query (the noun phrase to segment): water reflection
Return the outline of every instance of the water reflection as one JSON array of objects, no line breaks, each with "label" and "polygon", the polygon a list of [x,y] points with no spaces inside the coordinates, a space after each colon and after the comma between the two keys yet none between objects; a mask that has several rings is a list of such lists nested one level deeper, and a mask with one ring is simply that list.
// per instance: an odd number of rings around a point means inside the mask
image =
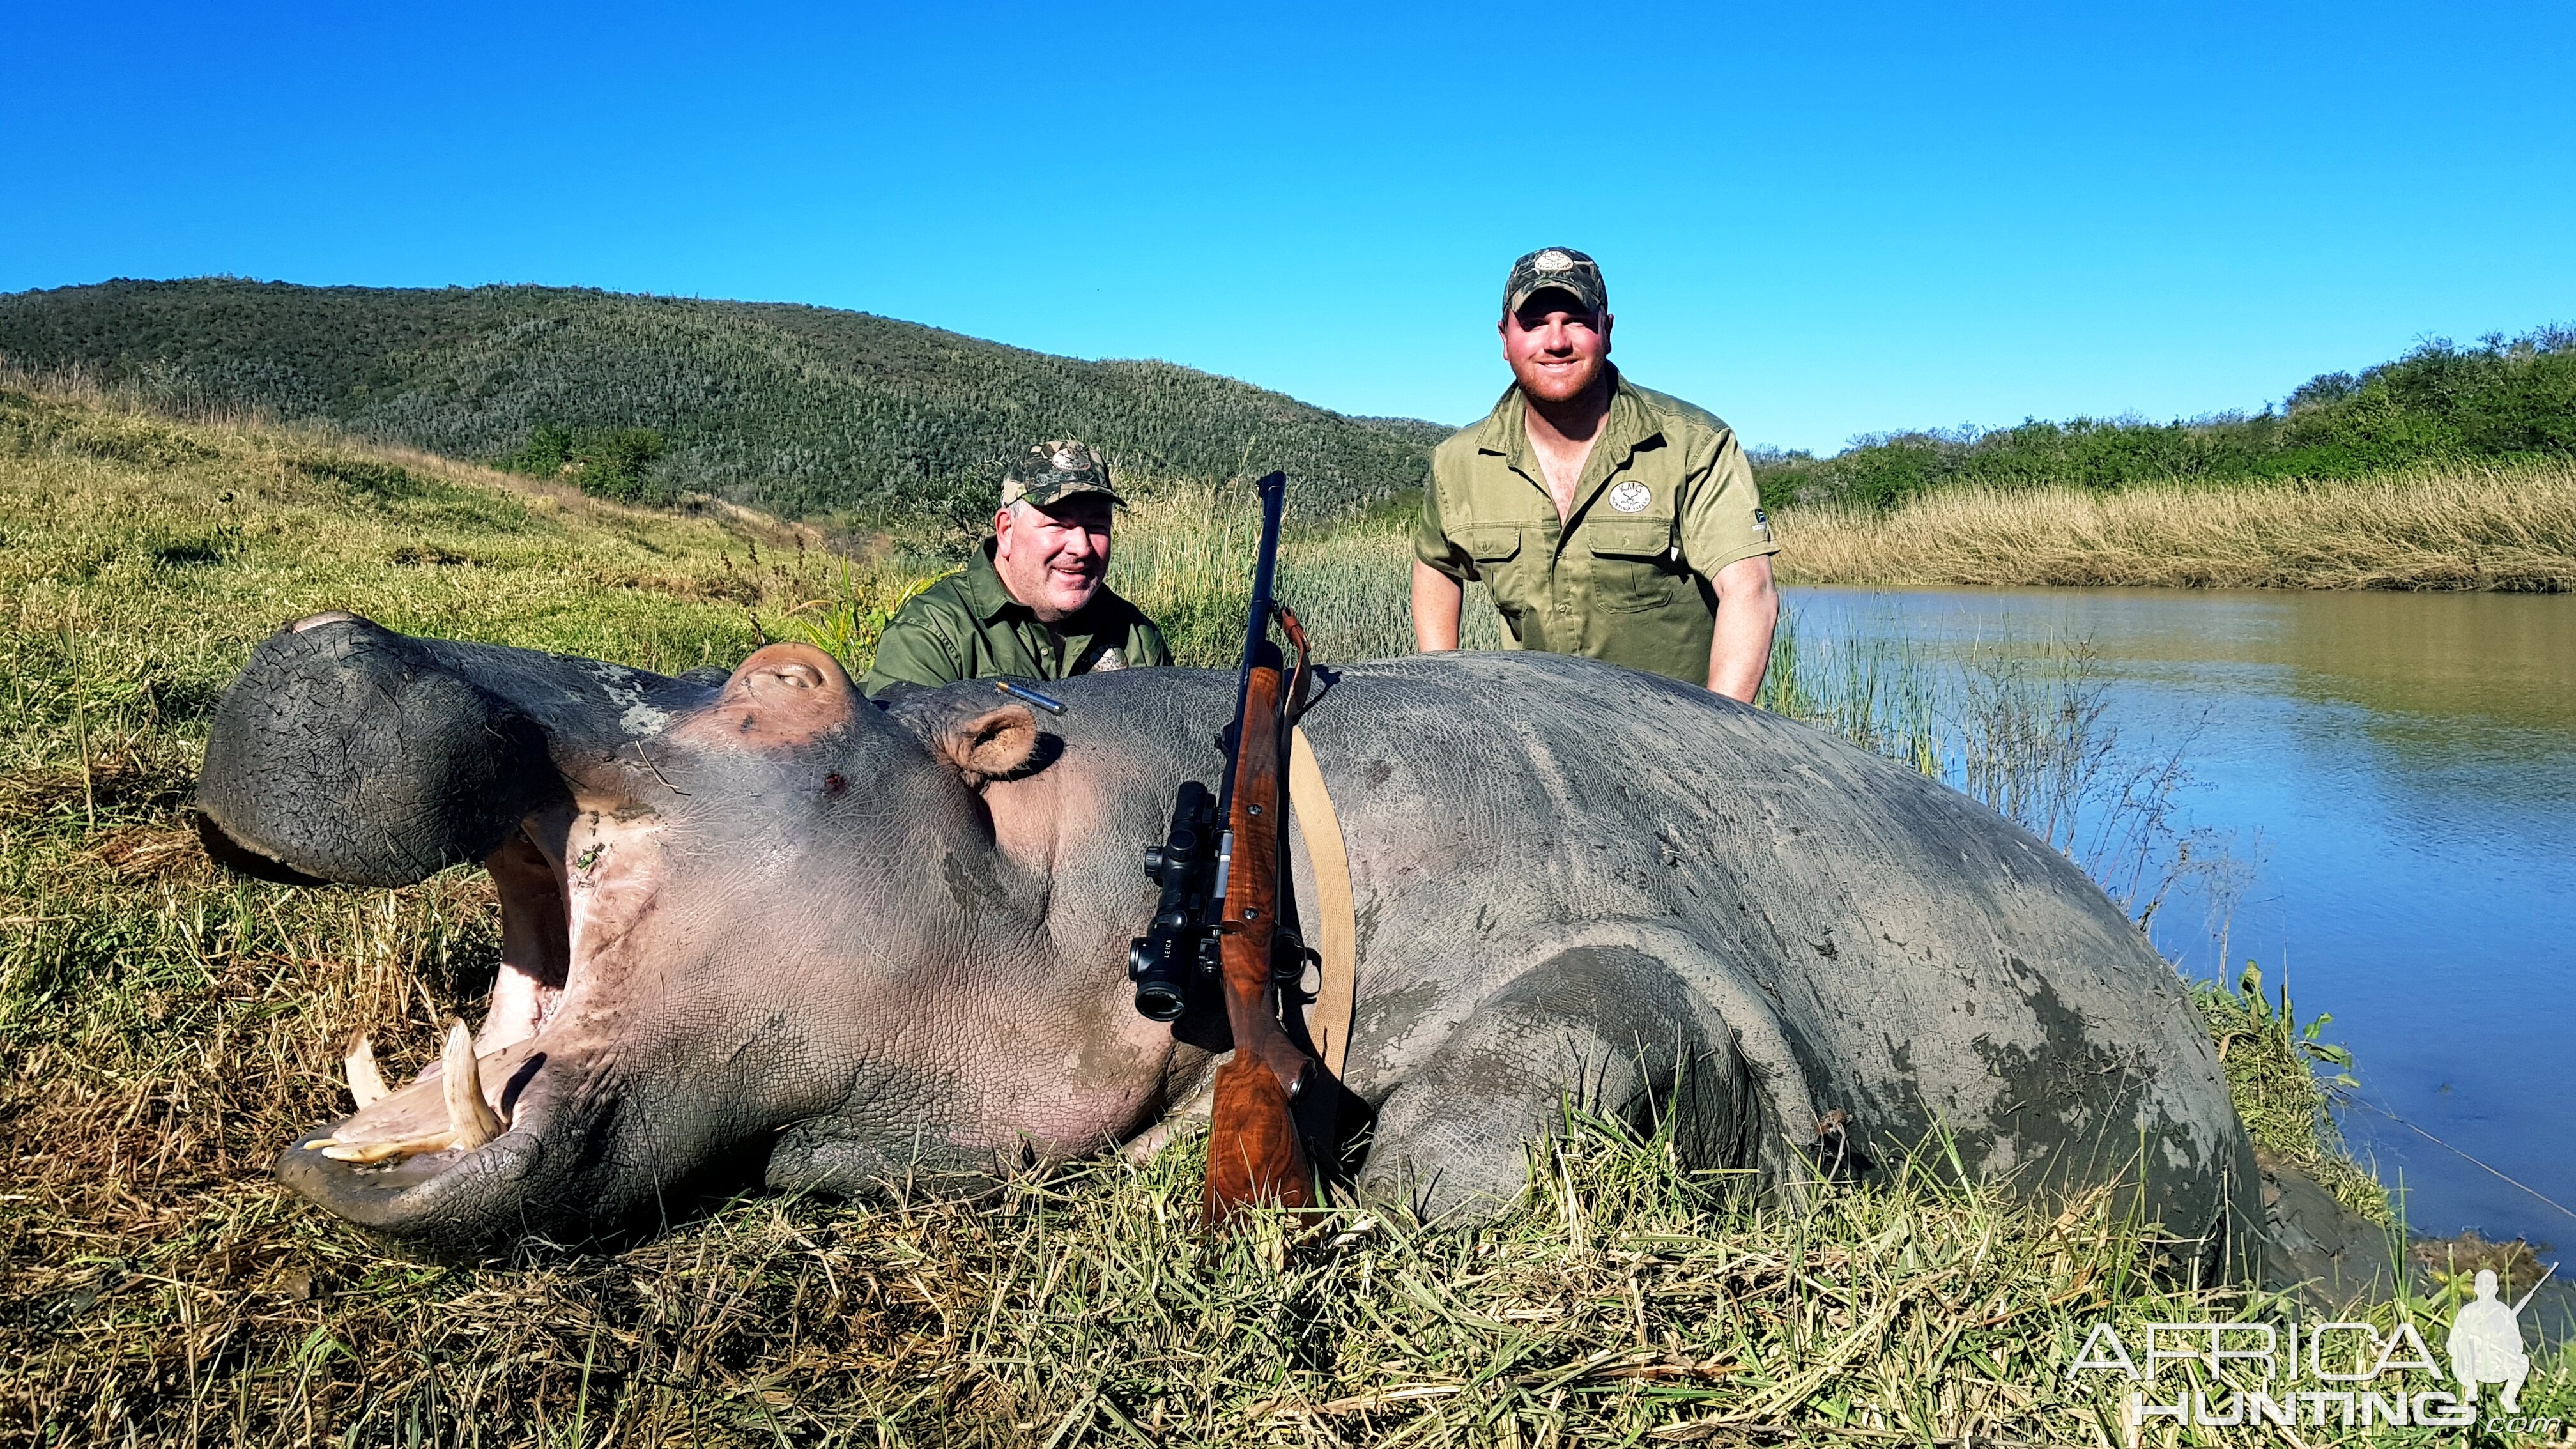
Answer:
[{"label": "water reflection", "polygon": [[[2565,1205],[2576,1207],[2576,1102],[2557,1059],[2576,1030],[2576,1000],[2566,990],[2576,951],[2559,916],[2576,890],[2576,598],[2553,596],[1807,589],[1789,591],[1801,638],[1902,639],[1944,655],[2088,641],[2111,678],[2111,719],[2133,743],[2188,738],[2196,787],[2181,800],[2182,824],[2220,832],[2255,867],[2252,888],[2222,914],[2230,961],[2222,962],[2201,901],[2179,898],[2157,917],[2157,943],[2195,975],[2216,976],[2255,956],[2274,979],[2289,970],[2303,1012],[2333,1011],[2331,1034],[2354,1048],[2368,1097]],[[2576,1247],[2576,1221],[2380,1117],[2354,1112],[2346,1130],[2407,1187],[2413,1225],[2442,1233],[2471,1225]]]}]

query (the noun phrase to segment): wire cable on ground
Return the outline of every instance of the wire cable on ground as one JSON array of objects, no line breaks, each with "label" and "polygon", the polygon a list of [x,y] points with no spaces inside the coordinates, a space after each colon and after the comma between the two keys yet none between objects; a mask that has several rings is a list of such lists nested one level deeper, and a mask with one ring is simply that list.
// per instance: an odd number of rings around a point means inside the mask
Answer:
[{"label": "wire cable on ground", "polygon": [[2369,1110],[2417,1134],[2485,1171],[2571,1219],[2576,1219],[2576,1210],[2572,1210],[2546,1195],[2386,1108],[2356,1097],[2347,1099],[2347,1104]]}]

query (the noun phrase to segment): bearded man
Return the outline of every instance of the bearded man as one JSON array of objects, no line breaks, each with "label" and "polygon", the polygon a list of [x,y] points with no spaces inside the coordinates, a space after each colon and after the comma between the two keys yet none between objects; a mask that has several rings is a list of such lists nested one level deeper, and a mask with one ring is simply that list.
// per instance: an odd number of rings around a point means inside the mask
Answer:
[{"label": "bearded man", "polygon": [[1507,646],[1583,655],[1683,680],[1750,702],[1766,673],[1778,609],[1770,558],[1777,548],[1743,449],[1727,424],[1693,405],[1631,384],[1609,360],[1612,318],[1600,269],[1585,253],[1552,246],[1521,257],[1508,274],[1499,331],[1514,381],[1487,418],[1455,435],[1436,449],[1415,538],[1411,604],[1418,647],[1427,652],[1457,648],[1464,582],[1486,582],[1508,631]]}]

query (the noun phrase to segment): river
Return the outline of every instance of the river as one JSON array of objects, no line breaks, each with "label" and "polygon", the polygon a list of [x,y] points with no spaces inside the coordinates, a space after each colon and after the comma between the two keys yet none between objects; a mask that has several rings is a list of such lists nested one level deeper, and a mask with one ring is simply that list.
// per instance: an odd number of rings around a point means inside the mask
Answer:
[{"label": "river", "polygon": [[2154,917],[2155,942],[2193,977],[2218,977],[2221,928],[2230,980],[2250,957],[2276,986],[2286,969],[2300,1018],[2332,1012],[2325,1038],[2353,1051],[2362,1090],[2339,1116],[2349,1142],[2403,1193],[2408,1227],[2420,1233],[2480,1232],[2576,1247],[2576,1207],[2576,1097],[2562,1053],[2576,1049],[2576,946],[2566,914],[2576,903],[2576,596],[2273,592],[1808,588],[1786,591],[1799,640],[1881,641],[1953,661],[1976,649],[2039,649],[2081,640],[2099,657],[2108,723],[2133,754],[2180,745],[2192,783],[2177,794],[2176,826],[2213,832],[2251,869],[2240,897],[2213,922],[2206,893],[2186,887]]}]

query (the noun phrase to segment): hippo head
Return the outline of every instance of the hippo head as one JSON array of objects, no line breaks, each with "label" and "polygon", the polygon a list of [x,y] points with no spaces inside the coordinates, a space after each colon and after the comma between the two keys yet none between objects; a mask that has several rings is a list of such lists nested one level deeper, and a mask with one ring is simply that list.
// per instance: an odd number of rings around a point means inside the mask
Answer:
[{"label": "hippo head", "polygon": [[867,704],[831,657],[801,644],[768,645],[726,678],[665,678],[595,661],[404,636],[343,613],[298,621],[264,643],[218,705],[196,805],[209,852],[234,868],[280,881],[406,885],[460,862],[487,865],[500,897],[504,955],[487,1020],[409,1086],[387,1091],[362,1043],[349,1062],[359,1111],[288,1144],[278,1170],[294,1191],[385,1236],[429,1251],[468,1251],[522,1236],[570,1237],[650,1211],[709,1175],[752,1175],[793,1123],[850,1118],[859,1103],[889,1103],[883,1143],[841,1140],[845,1160],[917,1151],[948,1090],[912,1043],[948,1030],[933,1001],[965,962],[1010,961],[1041,933],[1027,901],[1044,899],[996,845],[982,786],[1030,767],[1040,736],[1026,708],[967,700],[906,727]]}]

